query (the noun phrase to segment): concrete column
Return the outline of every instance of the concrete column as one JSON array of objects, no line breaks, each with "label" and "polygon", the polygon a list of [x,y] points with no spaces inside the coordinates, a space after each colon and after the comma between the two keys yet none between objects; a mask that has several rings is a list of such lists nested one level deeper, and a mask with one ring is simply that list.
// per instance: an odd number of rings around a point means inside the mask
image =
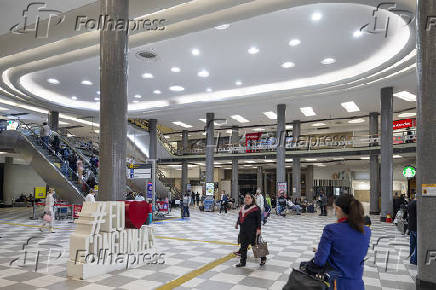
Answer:
[{"label": "concrete column", "polygon": [[[127,70],[128,32],[122,30],[102,29],[100,32],[100,89],[101,93],[100,110],[100,160],[99,191],[98,200],[123,200],[126,189],[126,168],[127,124]],[[100,14],[107,15],[116,21],[117,19],[128,20],[128,15],[129,1],[119,0],[100,0]]]},{"label": "concrete column", "polygon": [[286,175],[287,176],[287,180],[288,188],[287,193],[288,195],[292,195],[292,172],[290,172],[288,171]]},{"label": "concrete column", "polygon": [[265,193],[269,193],[271,196],[271,192],[268,192],[268,177],[266,171],[263,175],[264,180],[263,183],[263,190]]},{"label": "concrete column", "polygon": [[[238,158],[234,157],[232,159],[232,182],[231,187],[232,185],[232,191],[231,196],[237,201],[239,201],[239,184],[238,163]],[[237,126],[233,126],[232,128],[231,143],[235,146],[238,142],[239,144],[239,129]]]},{"label": "concrete column", "polygon": [[149,147],[149,159],[153,159],[156,160],[157,158],[157,137],[158,139],[157,132],[157,120],[155,119],[150,119],[149,122],[149,138],[150,142]]},{"label": "concrete column", "polygon": [[313,165],[309,165],[307,166],[306,175],[306,184],[305,182],[306,188],[306,199],[309,201],[313,201],[314,197],[313,184],[314,186],[313,173],[314,169]]},{"label": "concrete column", "polygon": [[[379,165],[378,154],[373,151],[370,155],[370,214],[374,214],[376,215],[380,214],[379,201],[380,196],[379,185]],[[378,137],[378,113],[374,112],[369,114],[369,134],[372,139]],[[369,146],[376,146],[379,145],[375,142],[371,142]]]},{"label": "concrete column", "polygon": [[286,104],[278,104],[277,107],[277,140],[278,144],[277,149],[277,160],[276,165],[277,183],[286,182],[286,178],[285,174],[286,170],[285,165],[285,138],[286,130],[285,132],[286,118]]},{"label": "concrete column", "polygon": [[393,215],[393,198],[392,194],[393,188],[393,87],[386,87],[381,89],[381,217],[381,221],[385,221],[387,213]]},{"label": "concrete column", "polygon": [[[292,183],[292,193],[293,197],[301,197],[301,167],[300,158],[298,157],[293,157],[292,178],[293,182]],[[301,124],[299,120],[295,120],[293,123],[293,136],[294,140],[298,140],[300,136],[301,130]]]},{"label": "concrete column", "polygon": [[[182,189],[182,194],[183,194],[187,193],[188,175],[188,162],[187,160],[183,160],[182,163],[181,179]],[[182,133],[182,151],[183,153],[187,152],[188,146],[188,131],[186,130],[185,129]]]},{"label": "concrete column", "polygon": [[59,112],[55,111],[50,111],[49,114],[48,119],[48,123],[52,131],[56,131],[57,132],[59,128]]},{"label": "concrete column", "polygon": [[263,190],[263,181],[262,166],[258,166],[257,169],[257,188],[261,188],[259,189]]},{"label": "concrete column", "polygon": [[207,113],[206,116],[206,183],[213,183],[214,181],[214,153],[215,149],[214,140],[214,120],[215,118],[214,113]]},{"label": "concrete column", "polygon": [[417,17],[417,51],[418,92],[417,105],[417,215],[418,221],[417,228],[418,254],[417,258],[418,264],[417,285],[417,289],[436,289],[436,196],[423,196],[422,188],[424,184],[436,184],[436,178],[435,174],[436,168],[436,132],[435,128],[436,124],[436,72],[435,68],[436,62],[436,0],[418,0]]}]

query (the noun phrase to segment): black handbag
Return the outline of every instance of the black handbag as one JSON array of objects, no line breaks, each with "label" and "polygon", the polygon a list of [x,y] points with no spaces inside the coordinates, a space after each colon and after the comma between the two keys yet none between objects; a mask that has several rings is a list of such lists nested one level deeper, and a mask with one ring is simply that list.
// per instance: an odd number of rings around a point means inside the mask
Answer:
[{"label": "black handbag", "polygon": [[289,277],[288,281],[283,288],[283,290],[324,290],[329,289],[329,285],[328,285],[322,280],[303,271],[295,269],[294,268]]}]

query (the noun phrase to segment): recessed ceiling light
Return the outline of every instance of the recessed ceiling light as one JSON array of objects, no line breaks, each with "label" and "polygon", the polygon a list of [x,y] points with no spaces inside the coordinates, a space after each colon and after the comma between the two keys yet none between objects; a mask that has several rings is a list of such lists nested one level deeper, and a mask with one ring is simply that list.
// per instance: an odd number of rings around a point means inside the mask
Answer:
[{"label": "recessed ceiling light", "polygon": [[175,72],[176,73],[181,72],[181,69],[178,67],[172,67],[171,70],[171,72]]},{"label": "recessed ceiling light", "polygon": [[293,129],[293,125],[286,125],[285,129],[286,128],[288,130]]},{"label": "recessed ceiling light", "polygon": [[301,107],[300,110],[305,116],[315,116],[316,114],[313,110],[313,108],[311,107]]},{"label": "recessed ceiling light", "polygon": [[289,41],[289,45],[293,47],[298,45],[302,43],[301,42],[299,39],[293,39]]},{"label": "recessed ceiling light", "polygon": [[134,99],[135,98],[139,99],[142,98],[142,96],[138,94],[134,95]]},{"label": "recessed ceiling light", "polygon": [[56,79],[52,78],[48,78],[50,79],[47,79],[47,82],[51,84],[55,84],[56,85],[60,83],[60,81]]},{"label": "recessed ceiling light", "polygon": [[277,119],[277,114],[274,112],[270,111],[268,112],[264,112],[264,115],[268,116],[266,117],[272,120],[273,120]]},{"label": "recessed ceiling light", "polygon": [[142,78],[146,79],[150,79],[154,78],[153,74],[149,73],[143,73],[142,76]]},{"label": "recessed ceiling light", "polygon": [[200,77],[205,78],[210,76],[208,75],[210,75],[208,71],[204,70],[200,70],[202,71],[199,71],[197,75]]},{"label": "recessed ceiling light", "polygon": [[327,125],[325,123],[319,122],[320,123],[315,123],[311,125],[314,127],[318,127]]},{"label": "recessed ceiling light", "polygon": [[285,62],[280,66],[283,68],[291,68],[295,67],[295,63],[291,62]]},{"label": "recessed ceiling light", "polygon": [[232,134],[232,130],[230,129],[228,130],[226,130],[227,135],[228,134]]},{"label": "recessed ceiling light", "polygon": [[368,160],[371,158],[368,156],[363,156],[359,158],[362,160]]},{"label": "recessed ceiling light", "polygon": [[100,101],[100,99],[101,98],[97,97],[93,99],[96,101]]},{"label": "recessed ceiling light", "polygon": [[204,135],[204,136],[208,134],[205,132],[203,132],[202,135]]},{"label": "recessed ceiling light", "polygon": [[360,30],[358,30],[354,32],[353,35],[354,38],[360,38],[358,37],[362,36],[363,32]]},{"label": "recessed ceiling light", "polygon": [[[8,108],[0,107],[0,111],[5,111],[10,110]],[[60,122],[59,123],[60,125]]]},{"label": "recessed ceiling light", "polygon": [[246,119],[240,115],[232,115],[231,118],[241,123],[247,123],[250,121]]},{"label": "recessed ceiling light", "polygon": [[91,81],[87,80],[83,80],[82,79],[81,84],[86,85],[92,85],[93,83]]},{"label": "recessed ceiling light", "polygon": [[71,99],[73,100],[77,100],[78,99],[77,96],[72,96]]},{"label": "recessed ceiling light", "polygon": [[176,122],[171,122],[174,124],[178,126],[180,126],[186,128],[192,128],[192,125],[189,125],[184,123],[180,121],[174,121]]},{"label": "recessed ceiling light", "polygon": [[306,158],[305,161],[312,162],[316,161],[319,159],[313,158]]},{"label": "recessed ceiling light", "polygon": [[161,94],[161,91],[159,90],[154,90],[153,93],[156,94]]},{"label": "recessed ceiling light", "polygon": [[402,156],[400,155],[393,155],[394,160],[395,159],[402,158]]},{"label": "recessed ceiling light", "polygon": [[242,85],[242,81],[239,81],[239,80],[234,83],[239,86]]},{"label": "recessed ceiling light", "polygon": [[412,117],[416,116],[416,113],[402,113],[398,115],[398,117],[403,118]]},{"label": "recessed ceiling light", "polygon": [[354,101],[350,101],[348,102],[341,103],[341,106],[346,109],[346,111],[350,113],[353,112],[357,112],[361,110],[359,108]]},{"label": "recessed ceiling light", "polygon": [[183,87],[178,85],[175,85],[168,88],[172,91],[179,92],[184,91],[184,88]]},{"label": "recessed ceiling light", "polygon": [[222,24],[224,25],[215,26],[215,29],[220,30],[224,30],[229,28],[230,26],[230,24]]},{"label": "recessed ceiling light", "polygon": [[208,121],[205,119],[198,119],[204,123],[206,123]]},{"label": "recessed ceiling light", "polygon": [[192,54],[192,55],[196,56],[200,55],[200,50],[196,48],[194,48],[194,50],[193,48],[191,52]]},{"label": "recessed ceiling light", "polygon": [[322,60],[321,63],[325,65],[327,65],[335,63],[337,61],[333,58],[326,58]]},{"label": "recessed ceiling light", "polygon": [[318,21],[322,19],[322,14],[318,12],[314,12],[311,16],[312,21]]},{"label": "recessed ceiling light", "polygon": [[100,130],[99,131],[98,129],[93,131],[98,134],[100,133]]},{"label": "recessed ceiling light", "polygon": [[138,100],[134,100],[133,103],[138,103],[139,101]]},{"label": "recessed ceiling light", "polygon": [[207,92],[211,92],[214,91],[210,88],[207,88],[206,91]]},{"label": "recessed ceiling light", "polygon": [[99,96],[101,92],[100,91],[99,89],[96,93],[97,93]]},{"label": "recessed ceiling light", "polygon": [[253,131],[260,132],[261,131],[265,131],[265,129],[263,128],[254,128]]},{"label": "recessed ceiling light", "polygon": [[258,53],[260,50],[256,47],[251,47],[248,49],[248,53],[253,55]]},{"label": "recessed ceiling light", "polygon": [[406,101],[410,101],[411,102],[416,101],[416,95],[413,94],[407,91],[403,91],[393,94],[393,96],[397,97]]},{"label": "recessed ceiling light", "polygon": [[169,139],[170,139],[170,136],[164,136],[164,138]]},{"label": "recessed ceiling light", "polygon": [[354,119],[347,122],[351,124],[356,124],[365,122],[365,120],[361,118],[357,119]]}]

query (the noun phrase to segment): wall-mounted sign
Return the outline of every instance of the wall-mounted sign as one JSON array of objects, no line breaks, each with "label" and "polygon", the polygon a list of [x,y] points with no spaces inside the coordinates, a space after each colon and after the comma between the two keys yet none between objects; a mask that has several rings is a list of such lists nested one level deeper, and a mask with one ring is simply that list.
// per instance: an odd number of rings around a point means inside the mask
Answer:
[{"label": "wall-mounted sign", "polygon": [[283,194],[286,198],[287,194],[287,183],[285,182],[278,182],[277,184],[277,188],[278,196],[282,195]]},{"label": "wall-mounted sign", "polygon": [[403,176],[407,178],[411,178],[415,177],[416,173],[416,168],[412,166],[407,166],[403,168],[403,173],[402,171]]},{"label": "wall-mounted sign", "polygon": [[208,195],[209,197],[209,195],[213,196],[214,195],[214,191],[215,185],[214,183],[206,183],[206,195]]},{"label": "wall-mounted sign", "polygon": [[436,184],[422,184],[422,196],[436,196]]},{"label": "wall-mounted sign", "polygon": [[393,122],[393,130],[398,130],[407,128],[416,127],[416,119],[403,119],[401,120],[397,120]]}]

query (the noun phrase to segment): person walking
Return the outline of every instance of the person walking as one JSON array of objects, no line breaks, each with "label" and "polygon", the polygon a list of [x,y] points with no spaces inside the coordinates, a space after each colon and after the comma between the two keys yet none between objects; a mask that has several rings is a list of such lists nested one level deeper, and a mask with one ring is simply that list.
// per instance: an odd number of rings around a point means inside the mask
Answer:
[{"label": "person walking", "polygon": [[224,190],[222,192],[220,204],[221,204],[220,208],[220,212],[219,213],[221,214],[223,210],[227,215],[228,198],[227,195]]},{"label": "person walking", "polygon": [[266,224],[267,220],[270,215],[272,208],[271,198],[269,194],[266,194],[265,199],[265,208],[263,224],[264,225]]},{"label": "person walking", "polygon": [[328,199],[325,193],[323,192],[321,192],[319,198],[319,200],[321,212],[319,216],[327,216],[327,207]]},{"label": "person walking", "polygon": [[200,206],[200,194],[197,192],[195,195],[195,199],[198,207]]},{"label": "person walking", "polygon": [[256,205],[260,208],[261,212],[261,218],[262,224],[264,221],[264,213],[265,209],[264,204],[264,198],[261,192],[261,189],[259,188],[257,188],[255,197],[255,201]]},{"label": "person walking", "polygon": [[49,144],[50,128],[47,122],[43,122],[43,124],[40,130],[40,137],[43,143],[44,144],[45,144],[48,148]]},{"label": "person walking", "polygon": [[[250,194],[246,194],[244,198],[244,205],[241,207],[235,227],[237,230],[239,226],[240,228],[239,236],[238,239],[240,244],[240,248],[237,252],[233,253],[240,256],[240,262],[234,267],[242,267],[246,266],[248,246],[251,245],[255,245],[257,239],[261,234],[261,211],[260,207],[256,205],[254,196]],[[261,257],[260,265],[264,265],[267,259],[266,257]]]},{"label": "person walking", "polygon": [[182,218],[189,217],[190,217],[189,207],[190,203],[190,197],[189,193],[186,193],[183,198],[182,201]]},{"label": "person walking", "polygon": [[364,269],[364,259],[368,251],[371,235],[370,227],[364,226],[364,210],[362,204],[350,194],[345,194],[336,198],[335,205],[337,223],[325,225],[315,256],[311,261],[303,263],[308,271],[313,273],[317,273],[325,271],[330,275],[331,289],[344,290],[364,290],[364,283],[362,278]]},{"label": "person walking", "polygon": [[50,188],[47,194],[45,201],[44,213],[42,226],[40,227],[40,231],[43,232],[43,228],[48,226],[48,230],[52,233],[54,233],[54,221],[55,217],[54,206],[55,202],[54,193],[55,193],[53,188]]},{"label": "person walking", "polygon": [[410,234],[410,263],[416,265],[417,265],[417,214],[416,199],[414,199],[409,202],[407,209],[408,215],[408,227]]}]

